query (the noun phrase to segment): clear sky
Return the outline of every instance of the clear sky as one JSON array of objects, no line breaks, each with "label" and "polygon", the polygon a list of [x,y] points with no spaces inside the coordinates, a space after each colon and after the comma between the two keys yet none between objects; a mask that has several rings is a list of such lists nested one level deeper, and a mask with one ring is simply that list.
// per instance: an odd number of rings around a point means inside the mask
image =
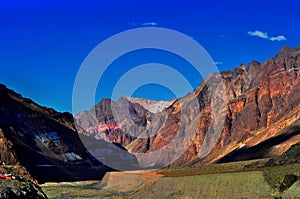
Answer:
[{"label": "clear sky", "polygon": [[[299,15],[300,1],[296,0],[280,1],[276,0],[228,1],[175,0],[171,1],[163,0],[133,0],[63,1],[59,0],[31,1],[1,0],[0,5],[0,82],[42,105],[54,108],[59,111],[72,111],[72,90],[77,71],[88,53],[101,42],[113,35],[129,29],[150,26],[170,28],[190,36],[202,45],[214,60],[221,71],[236,67],[241,63],[247,64],[253,60],[262,62],[276,54],[282,46],[288,46],[295,47],[300,44],[300,19]],[[201,81],[201,77],[195,76],[192,70],[186,70],[188,64],[169,53],[154,51],[148,52],[136,52],[117,60],[102,80],[105,89],[98,91],[96,97],[97,101],[104,97],[110,97],[113,86],[117,80],[128,67],[153,61],[171,65],[187,77],[195,89]],[[146,97],[158,100],[164,100],[174,97],[170,90],[154,85],[146,85],[136,91],[133,96],[140,97]]]}]

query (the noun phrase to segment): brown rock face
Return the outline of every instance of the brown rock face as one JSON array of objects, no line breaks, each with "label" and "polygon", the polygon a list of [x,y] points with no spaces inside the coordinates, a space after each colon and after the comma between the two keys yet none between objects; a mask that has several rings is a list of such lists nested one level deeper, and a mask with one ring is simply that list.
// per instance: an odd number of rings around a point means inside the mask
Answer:
[{"label": "brown rock face", "polygon": [[[78,133],[73,123],[73,118],[71,114],[67,113],[59,113],[51,109],[40,106],[30,100],[25,98],[11,90],[7,89],[4,85],[0,84],[0,164],[1,162],[0,173],[3,174],[8,173],[25,176],[29,178],[32,177],[40,182],[49,181],[62,181],[92,179],[100,179],[106,171],[111,169],[103,165],[93,158],[82,143]],[[82,138],[86,137],[82,134]]]},{"label": "brown rock face", "polygon": [[[131,152],[145,154],[141,160],[146,161],[153,158],[154,151],[156,160],[146,166],[150,167],[161,166],[168,162],[170,166],[180,166],[192,164],[214,163],[275,156],[285,151],[292,145],[300,141],[299,129],[300,107],[300,80],[299,76],[300,56],[300,47],[294,48],[284,47],[276,56],[261,64],[255,61],[251,62],[247,67],[243,65],[232,70],[210,75],[197,89],[180,99],[175,100],[170,106],[155,113],[151,112],[136,100],[134,104],[124,98],[115,103],[109,100],[102,100],[94,109],[97,115],[91,116],[86,111],[75,116],[77,123],[91,134],[97,137],[120,143]],[[175,160],[169,157],[181,153],[181,155]],[[170,143],[170,151],[165,150]]]}]

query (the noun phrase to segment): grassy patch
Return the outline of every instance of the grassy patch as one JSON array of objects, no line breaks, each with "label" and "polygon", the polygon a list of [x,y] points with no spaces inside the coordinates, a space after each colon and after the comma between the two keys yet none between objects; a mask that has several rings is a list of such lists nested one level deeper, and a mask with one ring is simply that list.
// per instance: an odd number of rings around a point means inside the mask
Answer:
[{"label": "grassy patch", "polygon": [[293,174],[297,176],[300,176],[300,164],[292,164],[290,165],[277,166],[270,168],[266,169],[263,173],[265,180],[271,187],[277,191],[279,191],[284,179],[286,175]]},{"label": "grassy patch", "polygon": [[101,189],[100,185],[100,181],[83,181],[81,182],[73,182],[67,183],[69,182],[61,183],[46,183],[39,186],[41,186],[43,190],[49,198],[50,199],[79,198],[83,199],[100,198],[116,198],[114,199],[122,198],[123,193],[118,193],[114,192],[114,193],[106,191]]},{"label": "grassy patch", "polygon": [[[203,165],[195,167],[175,168],[167,169],[163,169],[156,172],[167,177],[175,177],[192,176],[197,175],[212,174],[231,173],[249,171],[261,171],[265,169],[258,166],[260,166],[264,164],[269,159],[259,159],[261,160],[256,160],[244,161],[227,163],[211,165]],[[253,165],[254,164],[257,166],[253,168],[247,168],[247,165]]]}]

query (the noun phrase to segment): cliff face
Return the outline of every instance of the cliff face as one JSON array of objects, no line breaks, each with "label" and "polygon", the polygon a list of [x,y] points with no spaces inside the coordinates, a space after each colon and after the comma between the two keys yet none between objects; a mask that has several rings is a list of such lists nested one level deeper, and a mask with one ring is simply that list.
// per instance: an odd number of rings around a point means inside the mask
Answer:
[{"label": "cliff face", "polygon": [[[2,162],[1,173],[8,173],[25,175],[29,178],[32,177],[36,179],[40,182],[49,181],[64,181],[73,180],[96,179],[100,179],[109,168],[103,165],[93,158],[82,143],[78,133],[73,123],[73,118],[71,114],[67,113],[59,113],[51,109],[40,106],[30,100],[25,98],[11,90],[7,89],[4,85],[0,85],[0,164]],[[97,165],[97,170],[92,167]]]},{"label": "cliff face", "polygon": [[[133,153],[144,153],[149,154],[163,148],[175,139],[180,140],[173,145],[174,154],[179,150],[185,150],[180,158],[172,162],[170,166],[181,166],[191,164],[213,163],[267,157],[275,156],[285,151],[292,145],[300,141],[299,127],[300,95],[299,69],[300,63],[300,47],[294,48],[284,47],[276,56],[261,64],[255,61],[251,62],[248,66],[241,65],[235,69],[211,75],[201,83],[199,87],[185,97],[173,101],[169,106],[154,113],[150,112],[151,108],[144,106],[139,100],[131,101],[126,98],[121,99],[117,102],[113,102],[107,99],[100,102],[91,111],[97,113],[92,116],[86,112],[75,115],[76,121],[92,135],[120,143]],[[165,152],[162,150],[155,155],[163,157]],[[219,130],[221,135],[214,135]],[[221,128],[216,123],[223,124]],[[156,162],[165,162],[160,159]]]}]

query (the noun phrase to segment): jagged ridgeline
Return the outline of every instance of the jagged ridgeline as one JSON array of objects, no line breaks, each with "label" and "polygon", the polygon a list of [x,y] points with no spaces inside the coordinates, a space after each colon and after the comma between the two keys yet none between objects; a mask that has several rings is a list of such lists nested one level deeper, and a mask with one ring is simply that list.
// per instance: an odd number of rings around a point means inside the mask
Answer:
[{"label": "jagged ridgeline", "polygon": [[[78,125],[87,130],[90,135],[96,138],[119,143],[131,152],[138,153],[145,153],[155,151],[171,142],[177,133],[183,133],[180,129],[196,133],[192,143],[181,157],[169,166],[173,167],[209,163],[217,163],[277,156],[299,141],[300,80],[299,76],[300,56],[300,45],[296,48],[285,47],[275,56],[262,63],[255,61],[246,66],[242,64],[238,67],[231,70],[211,75],[205,80],[193,91],[180,99],[162,102],[157,102],[145,99],[139,99],[124,97],[115,102],[109,99],[104,99],[89,111],[85,111],[75,115]],[[212,141],[217,142],[206,156],[200,158],[202,151],[201,146],[206,138],[210,136],[209,127],[212,121],[216,121],[220,115],[212,114],[211,99],[211,90],[217,90],[218,82],[214,80],[221,76],[227,98],[225,106],[219,111],[225,115],[221,135]],[[199,120],[195,121],[195,117],[192,113],[196,112],[194,104],[190,103],[192,95],[196,95],[199,106]],[[131,135],[145,135],[142,139]],[[183,107],[188,108],[189,112],[182,112]],[[210,91],[206,82],[210,83]],[[129,122],[129,120],[134,121],[135,125]],[[115,107],[112,112],[111,107]],[[96,113],[94,118],[92,113]],[[183,123],[184,127],[180,128]]]},{"label": "jagged ridgeline", "polygon": [[[299,119],[300,87],[299,83],[300,47],[294,48],[285,47],[274,57],[262,63],[254,61],[247,66],[241,65],[237,68],[217,74],[212,74],[193,91],[182,98],[162,102],[124,97],[115,102],[109,99],[104,99],[89,111],[82,112],[73,116],[68,113],[59,113],[52,109],[40,106],[32,101],[25,98],[0,84],[0,145],[2,169],[2,173],[10,173],[19,174],[36,179],[40,182],[49,181],[70,181],[90,179],[101,179],[105,172],[113,169],[105,165],[91,154],[81,140],[87,140],[91,144],[101,148],[100,153],[102,159],[109,159],[113,153],[113,162],[117,164],[127,158],[132,165],[139,164],[131,153],[145,153],[157,150],[169,143],[179,131],[184,136],[184,130],[195,132],[195,136],[184,154],[177,160],[169,165],[171,167],[195,165],[209,163],[217,163],[277,156],[288,150],[292,145],[299,142]],[[211,94],[206,83],[211,82],[212,90],[217,86],[216,77],[221,77],[227,98],[226,104],[220,111],[225,114],[222,131],[215,144],[206,156],[199,158],[201,151],[201,146],[205,138],[210,136],[209,127],[210,123],[216,120],[218,115],[212,114],[211,99]],[[199,107],[199,120],[195,120],[195,107],[191,100],[191,96],[196,96]],[[111,144],[122,149],[127,154],[117,154],[105,148],[111,148]],[[192,112],[183,112],[181,107],[185,107]],[[128,120],[133,121],[135,125],[127,126]],[[140,139],[133,135],[148,135]],[[91,117],[91,112],[96,113],[96,117]],[[184,128],[179,126],[184,123]],[[115,111],[110,109],[116,107]]]}]

